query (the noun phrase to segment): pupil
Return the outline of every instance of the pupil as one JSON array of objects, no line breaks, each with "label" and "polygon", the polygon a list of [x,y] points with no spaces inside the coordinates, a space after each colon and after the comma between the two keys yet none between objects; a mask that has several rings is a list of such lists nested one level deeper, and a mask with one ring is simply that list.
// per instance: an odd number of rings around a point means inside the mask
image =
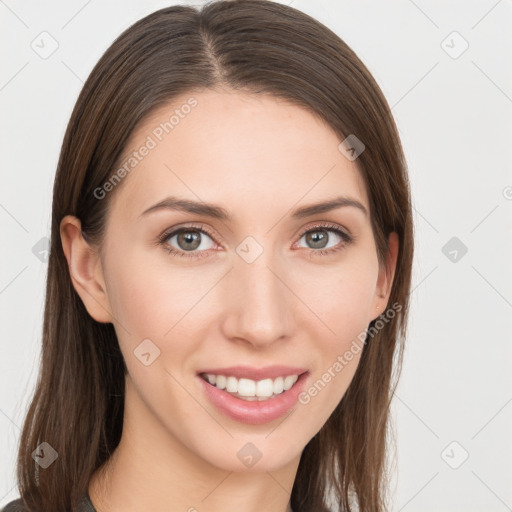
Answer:
[{"label": "pupil", "polygon": [[310,241],[316,249],[317,248],[321,248],[325,247],[327,239],[326,232],[324,231],[316,231],[314,232],[309,234]]},{"label": "pupil", "polygon": [[[183,249],[188,250],[192,250],[197,248],[200,244],[200,235],[196,232],[182,232],[178,237],[178,242]],[[192,243],[192,247],[186,247],[186,245]],[[182,247],[182,241],[185,245],[185,247]]]}]

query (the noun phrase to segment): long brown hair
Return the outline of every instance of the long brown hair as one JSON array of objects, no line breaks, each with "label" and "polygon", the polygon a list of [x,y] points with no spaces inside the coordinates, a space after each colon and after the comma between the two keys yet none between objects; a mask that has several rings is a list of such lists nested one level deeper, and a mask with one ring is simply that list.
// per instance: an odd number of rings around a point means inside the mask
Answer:
[{"label": "long brown hair", "polygon": [[[283,98],[321,117],[340,136],[340,142],[353,133],[366,147],[355,161],[367,187],[370,204],[371,222],[380,263],[385,262],[388,234],[396,232],[399,238],[399,251],[389,304],[399,304],[397,314],[389,318],[368,335],[356,374],[339,405],[319,432],[304,448],[290,500],[294,512],[315,512],[331,510],[354,510],[354,499],[362,512],[379,512],[386,509],[388,411],[401,364],[408,312],[413,248],[413,230],[409,184],[404,156],[392,113],[376,81],[354,52],[332,31],[308,15],[282,4],[263,0],[230,0],[211,2],[199,9],[187,6],[173,6],[156,11],[135,23],[114,41],[91,72],[74,107],[63,142],[54,184],[50,249],[43,328],[41,365],[36,388],[23,426],[17,462],[18,487],[23,502],[31,511],[76,511],[80,498],[86,493],[91,475],[106,462],[120,441],[123,426],[125,365],[112,323],[97,323],[89,314],[72,284],[60,237],[60,221],[68,213],[80,218],[85,238],[100,248],[111,194],[100,200],[94,191],[112,178],[131,132],[153,111],[182,93],[217,88],[240,90]],[[31,454],[44,441],[58,453],[58,459],[46,469],[39,469]]]}]

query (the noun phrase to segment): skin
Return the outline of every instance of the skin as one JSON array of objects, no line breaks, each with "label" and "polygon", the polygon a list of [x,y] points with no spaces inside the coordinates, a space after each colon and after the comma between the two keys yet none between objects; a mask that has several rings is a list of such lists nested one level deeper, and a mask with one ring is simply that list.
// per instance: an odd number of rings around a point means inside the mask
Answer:
[{"label": "skin", "polygon": [[[291,209],[346,195],[358,200],[369,210],[368,196],[358,168],[337,149],[341,139],[322,121],[304,109],[272,97],[239,92],[210,90],[192,94],[199,104],[128,174],[113,195],[107,222],[105,243],[101,250],[88,245],[80,233],[80,220],[68,215],[61,222],[61,237],[73,284],[94,320],[113,323],[127,367],[123,438],[107,466],[95,472],[88,487],[91,499],[98,512],[175,511],[217,512],[222,510],[286,512],[302,450],[327,420],[343,396],[359,363],[360,352],[306,405],[297,403],[289,417],[259,425],[237,422],[224,415],[209,401],[196,379],[196,371],[213,366],[285,364],[307,368],[310,372],[305,390],[316,381],[386,307],[395,270],[399,239],[391,234],[387,263],[380,268],[369,217],[354,207],[345,207],[301,219],[290,218]],[[144,210],[170,195],[218,204],[234,215],[233,223],[199,215],[168,210],[138,218]],[[173,256],[156,240],[167,230],[192,223],[204,225],[215,237],[199,232],[202,245],[187,254],[209,253],[205,258]],[[348,245],[336,233],[328,230],[328,249],[342,244],[342,250],[324,256],[312,253],[321,250],[303,233],[319,222],[330,222],[357,237]],[[191,96],[190,92],[157,111],[133,132],[126,153],[140,148],[153,129]],[[249,265],[235,249],[249,235],[263,247],[263,253]],[[147,367],[134,354],[135,348],[147,337],[160,349],[160,355]],[[263,455],[252,468],[245,468],[236,453],[250,441]],[[165,243],[179,252],[189,248],[174,237]]]}]

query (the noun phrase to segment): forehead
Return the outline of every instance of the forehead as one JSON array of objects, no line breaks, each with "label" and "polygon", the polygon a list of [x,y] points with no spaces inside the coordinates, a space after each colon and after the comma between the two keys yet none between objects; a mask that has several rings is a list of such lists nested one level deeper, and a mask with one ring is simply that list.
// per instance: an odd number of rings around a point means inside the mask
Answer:
[{"label": "forehead", "polygon": [[261,216],[264,212],[283,213],[294,205],[311,203],[340,195],[347,195],[360,201],[368,210],[368,200],[364,184],[355,162],[349,160],[337,149],[342,139],[317,116],[305,109],[269,95],[255,95],[238,92],[209,91],[184,94],[156,110],[133,131],[120,162],[128,170],[115,197],[114,209],[119,209],[134,219],[146,208],[170,195],[225,205],[227,210],[244,214]]}]

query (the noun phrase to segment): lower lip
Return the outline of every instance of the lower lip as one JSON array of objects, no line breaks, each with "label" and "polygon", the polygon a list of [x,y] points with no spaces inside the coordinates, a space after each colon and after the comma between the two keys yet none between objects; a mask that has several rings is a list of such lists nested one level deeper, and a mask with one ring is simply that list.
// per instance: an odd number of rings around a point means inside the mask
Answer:
[{"label": "lower lip", "polygon": [[263,424],[277,419],[285,415],[293,406],[297,401],[308,375],[308,371],[300,376],[294,385],[288,390],[274,398],[263,401],[249,401],[237,398],[229,393],[214,386],[205,381],[201,376],[197,376],[211,402],[223,413],[227,416],[236,421],[249,424]]}]

